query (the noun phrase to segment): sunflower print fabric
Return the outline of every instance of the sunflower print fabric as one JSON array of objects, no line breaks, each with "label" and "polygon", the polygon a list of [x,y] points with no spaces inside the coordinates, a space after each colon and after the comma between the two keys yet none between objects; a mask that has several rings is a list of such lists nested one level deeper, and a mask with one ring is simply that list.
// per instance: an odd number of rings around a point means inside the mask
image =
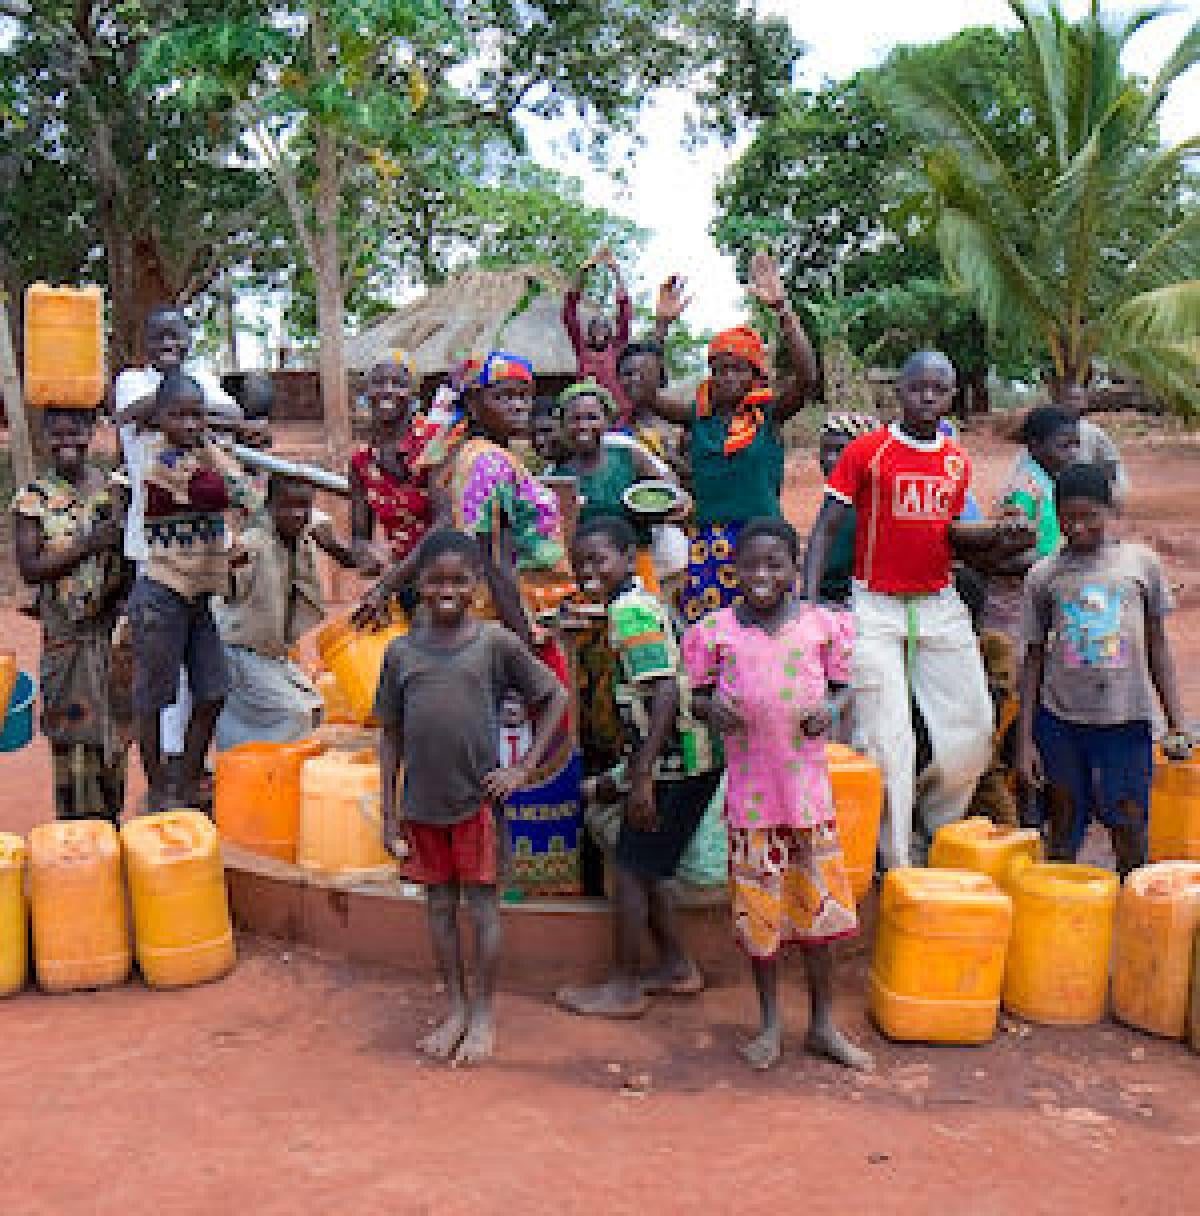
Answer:
[{"label": "sunflower print fabric", "polygon": [[701,526],[692,535],[687,577],[681,600],[681,606],[685,622],[689,625],[720,609],[742,602],[734,564],[734,549],[742,524],[734,522]]}]

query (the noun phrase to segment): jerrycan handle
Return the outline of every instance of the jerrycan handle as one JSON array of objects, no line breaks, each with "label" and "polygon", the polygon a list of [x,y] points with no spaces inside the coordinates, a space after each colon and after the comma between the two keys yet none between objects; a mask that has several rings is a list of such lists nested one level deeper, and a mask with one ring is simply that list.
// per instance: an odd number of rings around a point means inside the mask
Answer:
[{"label": "jerrycan handle", "polygon": [[1022,853],[1013,855],[1007,862],[999,876],[1001,888],[1007,889],[1014,885],[1027,868],[1036,863],[1027,855]]},{"label": "jerrycan handle", "polygon": [[154,816],[151,828],[158,836],[161,843],[166,850],[179,853],[184,853],[190,850],[194,843],[191,833],[175,820],[162,816]]}]

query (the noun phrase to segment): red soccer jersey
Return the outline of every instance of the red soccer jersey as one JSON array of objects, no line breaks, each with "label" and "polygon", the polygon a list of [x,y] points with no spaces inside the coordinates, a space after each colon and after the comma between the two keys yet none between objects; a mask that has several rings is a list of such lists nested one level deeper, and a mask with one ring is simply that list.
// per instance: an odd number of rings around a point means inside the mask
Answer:
[{"label": "red soccer jersey", "polygon": [[965,452],[953,441],[940,433],[934,441],[920,442],[905,435],[894,424],[850,442],[826,484],[827,494],[856,509],[854,577],[874,592],[899,595],[933,594],[947,586],[951,578],[950,524],[964,509],[971,466]]}]

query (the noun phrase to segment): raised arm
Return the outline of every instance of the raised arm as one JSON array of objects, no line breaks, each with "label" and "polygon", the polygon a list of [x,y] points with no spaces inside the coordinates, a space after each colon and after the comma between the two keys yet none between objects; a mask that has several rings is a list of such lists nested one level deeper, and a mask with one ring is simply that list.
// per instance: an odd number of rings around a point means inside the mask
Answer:
[{"label": "raised arm", "polygon": [[672,424],[686,428],[691,426],[693,419],[693,408],[692,404],[667,395],[660,390],[650,404],[650,409],[659,417]]},{"label": "raised arm", "polygon": [[618,263],[614,255],[606,248],[603,259],[612,276],[616,309],[616,315],[614,331],[614,347],[619,351],[629,344],[632,319],[632,311],[630,297]]},{"label": "raised arm", "polygon": [[564,296],[562,315],[562,322],[574,351],[578,357],[584,346],[579,313],[579,304],[583,293],[585,276],[594,263],[594,258],[590,258],[581,265]]},{"label": "raised arm", "polygon": [[679,274],[672,274],[659,287],[656,300],[655,321],[655,338],[660,344],[664,343],[672,325],[676,323],[691,302],[691,298],[687,294],[687,280]]},{"label": "raised arm", "polygon": [[809,536],[803,567],[804,593],[807,600],[812,603],[818,603],[820,596],[820,586],[825,574],[830,546],[838,530],[842,525],[851,507],[827,492]]},{"label": "raised arm", "polygon": [[753,256],[750,266],[749,292],[776,315],[793,373],[779,381],[776,387],[774,413],[776,421],[782,422],[793,416],[804,404],[816,387],[818,380],[817,364],[811,343],[791,309],[777,264],[769,254],[761,251]]}]

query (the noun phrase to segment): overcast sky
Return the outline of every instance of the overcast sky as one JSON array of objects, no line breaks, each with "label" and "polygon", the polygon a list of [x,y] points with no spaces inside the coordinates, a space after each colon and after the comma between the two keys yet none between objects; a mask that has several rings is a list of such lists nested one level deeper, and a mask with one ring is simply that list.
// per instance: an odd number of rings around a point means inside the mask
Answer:
[{"label": "overcast sky", "polygon": [[[587,199],[628,217],[652,234],[635,276],[647,291],[670,272],[680,271],[689,277],[695,298],[690,315],[695,326],[713,328],[734,323],[740,312],[741,293],[731,259],[717,254],[708,230],[713,218],[713,185],[738,152],[714,145],[689,154],[679,144],[688,98],[676,93],[658,98],[641,123],[646,142],[623,190],[565,147],[562,128],[545,122],[529,129],[537,159],[582,179]],[[801,63],[801,83],[811,85],[852,74],[858,68],[880,62],[896,43],[940,40],[969,24],[1012,25],[1010,10],[1004,0],[919,0],[906,4],[893,0],[762,0],[762,10],[787,17],[810,51]],[[1130,46],[1127,68],[1144,74],[1154,71],[1200,12],[1200,0],[1192,0],[1139,35]],[[1177,85],[1162,116],[1166,137],[1175,141],[1195,131],[1200,110],[1200,71],[1194,70]],[[1066,0],[1072,17],[1087,10],[1086,0]]]}]

